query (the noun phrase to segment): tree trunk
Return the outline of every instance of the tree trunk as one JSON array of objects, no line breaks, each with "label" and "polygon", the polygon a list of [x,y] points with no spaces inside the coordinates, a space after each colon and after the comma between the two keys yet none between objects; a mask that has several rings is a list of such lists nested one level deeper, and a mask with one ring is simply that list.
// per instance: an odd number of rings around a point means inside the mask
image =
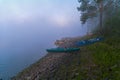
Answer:
[{"label": "tree trunk", "polygon": [[116,14],[119,12],[119,6],[118,6],[120,2],[120,0],[116,0],[115,6],[116,10],[116,12],[115,10]]},{"label": "tree trunk", "polygon": [[100,27],[100,32],[102,35],[103,31],[103,4],[104,3],[100,2],[99,10],[100,12],[99,17],[100,21],[99,19],[100,23],[99,21]]},{"label": "tree trunk", "polygon": [[120,1],[120,0],[116,0],[115,5],[115,14],[118,15],[118,14],[119,10],[118,12],[119,8],[118,6]]}]

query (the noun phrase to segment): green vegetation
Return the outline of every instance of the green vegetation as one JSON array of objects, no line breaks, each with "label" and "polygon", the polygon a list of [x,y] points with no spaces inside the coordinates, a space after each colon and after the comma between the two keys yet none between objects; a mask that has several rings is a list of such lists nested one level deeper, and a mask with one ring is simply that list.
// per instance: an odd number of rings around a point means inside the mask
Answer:
[{"label": "green vegetation", "polygon": [[119,80],[120,78],[120,36],[119,38],[120,32],[120,26],[119,28],[120,24],[120,16],[116,16],[118,17],[114,17],[107,21],[105,26],[109,26],[109,28],[110,28],[108,32],[105,32],[108,34],[105,34],[105,40],[103,42],[99,43],[97,43],[88,47],[89,50],[92,51],[95,64],[96,64],[100,67],[99,68],[98,72],[102,71],[102,72],[99,77],[100,77],[100,80],[102,80],[108,77],[109,78],[112,80]]},{"label": "green vegetation", "polygon": [[[93,38],[97,36],[103,36],[104,38],[104,40],[100,42],[97,42],[97,43],[82,47],[80,47],[80,51],[78,52],[71,53],[67,53],[67,56],[61,59],[64,61],[59,63],[61,64],[57,67],[57,68],[55,72],[51,73],[52,77],[52,79],[50,80],[119,80],[120,78],[120,30],[120,15],[119,15],[112,17],[107,20],[104,25],[105,26],[103,30],[104,30],[104,35],[97,34],[97,33],[93,36],[86,36],[78,40],[84,39],[88,39]],[[33,73],[34,69],[38,69],[39,71],[39,67],[42,62],[44,62],[44,59],[43,59],[39,61],[32,66],[28,68],[19,74],[17,79],[19,79],[19,76],[24,75],[22,74],[28,75],[29,72]],[[40,76],[40,80],[46,80],[41,78]],[[50,53],[49,55],[51,55]],[[47,75],[46,73],[45,75]],[[14,78],[13,80],[15,80]],[[39,77],[39,74],[38,75]]]},{"label": "green vegetation", "polygon": [[[56,72],[55,77],[58,77],[63,80],[119,80],[120,78],[120,30],[120,16],[115,17],[111,18],[110,19],[106,21],[104,31],[104,36],[105,40],[101,42],[100,42],[90,45],[82,47],[80,52],[75,54],[71,54],[71,57],[65,60],[66,62],[66,64],[61,65],[58,71]],[[107,27],[108,26],[110,27]]]},{"label": "green vegetation", "polygon": [[[92,19],[95,17],[97,17],[99,22],[99,31],[102,35],[103,33],[103,25],[104,23],[103,22],[107,19],[109,19],[107,18],[117,14],[119,12],[120,4],[120,0],[78,0],[79,4],[80,4],[78,8],[77,6],[78,11],[80,11],[81,17],[80,15],[80,20],[82,23],[83,24],[84,24],[89,21],[87,20],[91,18]],[[88,27],[90,27],[89,25]]]}]

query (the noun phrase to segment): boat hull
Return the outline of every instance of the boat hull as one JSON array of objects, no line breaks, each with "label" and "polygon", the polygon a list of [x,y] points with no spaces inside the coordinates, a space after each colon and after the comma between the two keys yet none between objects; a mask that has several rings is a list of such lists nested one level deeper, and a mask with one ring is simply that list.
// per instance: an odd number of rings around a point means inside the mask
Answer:
[{"label": "boat hull", "polygon": [[76,44],[74,45],[81,47],[79,46],[83,46],[91,44],[102,41],[103,40],[105,39],[101,37],[96,37],[98,38],[95,38],[87,40],[83,40],[76,42]]},{"label": "boat hull", "polygon": [[81,49],[79,48],[51,48],[53,49],[48,49],[45,51],[50,52],[72,52],[79,51]]}]

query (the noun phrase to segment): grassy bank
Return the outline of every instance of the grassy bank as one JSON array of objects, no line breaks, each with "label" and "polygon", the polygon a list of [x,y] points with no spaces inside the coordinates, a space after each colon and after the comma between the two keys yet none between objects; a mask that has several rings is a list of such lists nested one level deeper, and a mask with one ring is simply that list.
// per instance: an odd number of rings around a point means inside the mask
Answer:
[{"label": "grassy bank", "polygon": [[[79,48],[82,49],[78,52],[72,53],[65,53],[63,54],[67,56],[63,58],[62,57],[60,53],[56,53],[52,56],[51,54],[47,54],[53,57],[52,61],[57,61],[56,55],[61,56],[60,58],[62,62],[62,64],[60,61],[60,65],[58,62],[53,63],[49,63],[51,62],[51,57],[47,56],[50,58],[44,58],[36,63],[34,64],[30,67],[26,69],[15,77],[17,78],[12,80],[23,80],[25,76],[29,74],[30,77],[34,72],[36,77],[37,76],[36,80],[118,80],[120,79],[120,30],[120,17],[118,16],[116,17],[110,18],[105,24],[105,31],[104,35],[101,35],[105,38],[103,41],[90,45],[82,47]],[[59,64],[53,73],[50,72],[50,76],[49,75],[43,79],[42,79],[43,75],[41,78],[40,74],[36,74],[37,73],[44,68],[40,68],[44,65],[41,63],[44,63],[45,67],[48,63],[49,65],[46,71],[50,71],[48,69],[51,64],[55,65],[56,63]],[[74,39],[72,39],[72,41],[77,40],[77,41],[83,39],[87,39],[92,38],[90,37],[92,36],[86,36],[86,37]],[[93,36],[92,37],[94,37],[98,36],[97,34]],[[46,72],[45,75],[45,77],[48,72]],[[40,73],[44,73],[44,71]],[[28,79],[26,80],[30,80],[32,79]],[[21,77],[22,75],[23,79]],[[52,74],[52,78],[51,76]],[[36,70],[36,73],[35,72]]]},{"label": "grassy bank", "polygon": [[120,28],[120,16],[116,16],[118,17],[114,17],[110,19],[106,22],[105,26],[107,26],[107,29],[105,29],[106,31],[105,36],[104,34],[105,40],[103,42],[88,46],[88,51],[89,49],[92,53],[94,63],[97,64],[98,68],[97,69],[98,76],[99,75],[97,80],[119,80],[120,78],[120,30],[119,32]]},{"label": "grassy bank", "polygon": [[80,52],[77,53],[73,55],[68,59],[65,60],[69,63],[61,65],[60,67],[56,73],[55,77],[60,77],[61,80],[119,80],[120,78],[120,30],[120,19],[117,15],[117,17],[114,17],[108,20],[105,25],[106,26],[104,36],[105,40],[101,42],[96,43],[91,45],[82,47]]}]

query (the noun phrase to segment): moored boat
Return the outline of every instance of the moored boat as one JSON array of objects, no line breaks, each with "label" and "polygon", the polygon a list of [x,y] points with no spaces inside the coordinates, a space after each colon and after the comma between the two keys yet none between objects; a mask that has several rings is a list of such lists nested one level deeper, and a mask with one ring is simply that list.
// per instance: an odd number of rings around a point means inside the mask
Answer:
[{"label": "moored boat", "polygon": [[102,41],[103,40],[105,39],[101,37],[96,37],[98,38],[87,39],[89,40],[83,40],[76,42],[76,44],[74,45],[81,47],[79,46],[83,46],[91,44]]},{"label": "moored boat", "polygon": [[46,49],[47,52],[72,52],[79,51],[81,49],[79,48],[52,48],[50,49]]}]

